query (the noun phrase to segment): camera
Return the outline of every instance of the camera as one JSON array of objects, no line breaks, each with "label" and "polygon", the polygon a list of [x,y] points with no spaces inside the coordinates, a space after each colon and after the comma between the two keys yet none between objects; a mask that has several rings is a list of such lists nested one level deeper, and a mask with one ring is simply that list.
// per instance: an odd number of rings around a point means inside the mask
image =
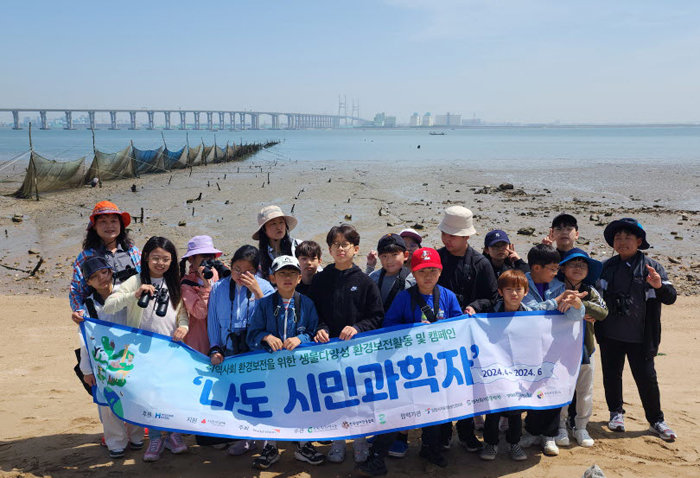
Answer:
[{"label": "camera", "polygon": [[113,277],[114,283],[122,283],[137,273],[136,269],[128,265],[122,270],[114,273]]},{"label": "camera", "polygon": [[606,298],[606,303],[610,312],[612,315],[623,316],[628,315],[630,309],[631,303],[631,299],[629,295],[615,294]]},{"label": "camera", "polygon": [[[166,315],[168,307],[169,299],[169,294],[167,288],[158,288],[155,293],[156,307],[155,312],[157,316],[162,317]],[[148,307],[150,301],[153,297],[153,295],[149,293],[143,293],[137,303],[139,307],[144,308]]]},{"label": "camera", "polygon": [[203,267],[203,272],[202,274],[205,279],[210,279],[213,277],[213,273],[212,269],[216,269],[217,272],[220,279],[226,278],[231,275],[231,272],[221,261],[213,259],[208,259],[200,263],[201,267]]}]

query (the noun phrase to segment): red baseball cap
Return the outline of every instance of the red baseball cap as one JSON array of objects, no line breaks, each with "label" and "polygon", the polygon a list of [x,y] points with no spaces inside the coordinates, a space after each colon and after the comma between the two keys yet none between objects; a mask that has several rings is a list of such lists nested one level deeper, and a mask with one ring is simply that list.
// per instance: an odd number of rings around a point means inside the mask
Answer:
[{"label": "red baseball cap", "polygon": [[437,268],[441,270],[443,269],[440,257],[437,251],[432,248],[425,247],[416,250],[412,256],[411,263],[412,271],[416,271],[425,268]]}]

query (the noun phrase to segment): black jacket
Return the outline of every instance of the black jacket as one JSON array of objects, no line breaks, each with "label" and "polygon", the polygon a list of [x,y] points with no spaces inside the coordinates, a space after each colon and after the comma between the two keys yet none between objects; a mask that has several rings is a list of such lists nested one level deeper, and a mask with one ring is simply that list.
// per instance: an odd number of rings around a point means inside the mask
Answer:
[{"label": "black jacket", "polygon": [[467,248],[465,255],[461,257],[454,256],[444,247],[438,250],[442,262],[443,268],[438,284],[449,289],[455,293],[462,309],[470,305],[476,310],[484,310],[498,299],[497,282],[493,269],[489,260],[471,247]]},{"label": "black jacket", "polygon": [[346,326],[353,326],[360,332],[372,330],[380,327],[383,320],[384,312],[379,290],[376,283],[357,266],[353,265],[349,270],[339,271],[331,264],[315,275],[309,293],[316,307],[319,317],[318,330],[325,329],[331,338],[338,337],[342,329]]},{"label": "black jacket", "polygon": [[[632,285],[636,287],[643,287],[646,295],[643,337],[643,342],[645,355],[648,359],[657,355],[661,337],[661,304],[669,305],[675,303],[677,296],[677,292],[669,280],[664,268],[656,261],[639,251],[636,253],[642,257],[634,258],[627,262],[637,262],[633,272],[635,280]],[[598,288],[602,293],[610,311],[607,321],[595,322],[595,332],[596,338],[599,343],[606,338],[605,329],[608,323],[614,320],[615,299],[608,290],[608,286],[617,268],[624,266],[618,254],[604,262]],[[647,265],[652,267],[661,275],[662,284],[659,289],[653,289],[646,281],[648,274]]]},{"label": "black jacket", "polygon": [[528,265],[523,259],[519,259],[514,262],[509,259],[511,258],[506,258],[502,266],[498,268],[494,266],[488,254],[484,254],[484,257],[488,260],[491,265],[497,280],[504,271],[515,269],[521,271],[524,273],[530,272],[530,269]]}]

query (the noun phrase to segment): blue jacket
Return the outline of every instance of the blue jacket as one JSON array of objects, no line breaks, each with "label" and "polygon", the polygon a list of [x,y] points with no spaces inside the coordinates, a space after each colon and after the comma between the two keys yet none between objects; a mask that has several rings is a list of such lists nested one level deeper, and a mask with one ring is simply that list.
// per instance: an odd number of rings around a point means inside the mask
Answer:
[{"label": "blue jacket", "polygon": [[[415,303],[412,311],[411,296],[409,290],[407,289],[398,293],[385,315],[382,327],[388,327],[393,325],[422,322],[422,313],[419,306]],[[446,288],[438,285],[440,293],[439,298],[439,310],[437,316],[437,320],[448,318],[457,317],[463,315],[457,297],[453,292]],[[432,295],[423,295],[427,305],[433,308],[433,299]]]},{"label": "blue jacket", "polygon": [[[283,341],[287,338],[296,336],[303,343],[310,342],[318,324],[318,316],[313,301],[304,295],[299,295],[300,304],[295,304],[293,297],[288,308],[284,308],[281,297],[274,293],[261,299],[256,307],[247,332],[247,343],[251,350],[270,349],[267,343],[263,342],[263,338],[271,334]],[[297,323],[295,307],[299,307],[299,319]],[[275,298],[280,307],[275,315]]]},{"label": "blue jacket", "polygon": [[[556,302],[555,298],[565,291],[565,284],[555,278],[549,283],[548,288],[545,292],[545,297],[541,296],[533,281],[530,273],[526,273],[529,285],[529,290],[522,302],[523,305],[533,310],[557,310],[558,306]],[[568,319],[577,320],[581,320],[585,315],[585,308],[583,304],[579,310],[572,307],[568,309],[565,315]]]},{"label": "blue jacket", "polygon": [[[250,322],[260,300],[256,300],[246,287],[237,287],[232,283],[231,278],[227,277],[215,283],[212,287],[209,299],[207,322],[207,328],[210,347],[218,347],[224,350],[226,356],[233,354],[228,338],[230,333],[234,332],[240,334],[244,333]],[[256,276],[256,280],[260,286],[264,296],[272,294],[274,289],[269,282]],[[235,289],[235,297],[232,304],[229,294],[232,285]]]}]

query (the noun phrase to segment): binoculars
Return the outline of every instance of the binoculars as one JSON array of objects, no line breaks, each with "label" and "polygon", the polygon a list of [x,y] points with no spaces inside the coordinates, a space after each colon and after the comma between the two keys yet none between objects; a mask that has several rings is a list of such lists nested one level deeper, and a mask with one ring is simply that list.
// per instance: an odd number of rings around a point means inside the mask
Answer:
[{"label": "binoculars", "polygon": [[[156,307],[155,312],[157,316],[162,317],[166,315],[168,307],[169,299],[169,294],[167,288],[158,288],[155,292]],[[137,303],[139,307],[144,308],[148,307],[150,300],[154,298],[153,294],[147,293],[143,293]]]}]

